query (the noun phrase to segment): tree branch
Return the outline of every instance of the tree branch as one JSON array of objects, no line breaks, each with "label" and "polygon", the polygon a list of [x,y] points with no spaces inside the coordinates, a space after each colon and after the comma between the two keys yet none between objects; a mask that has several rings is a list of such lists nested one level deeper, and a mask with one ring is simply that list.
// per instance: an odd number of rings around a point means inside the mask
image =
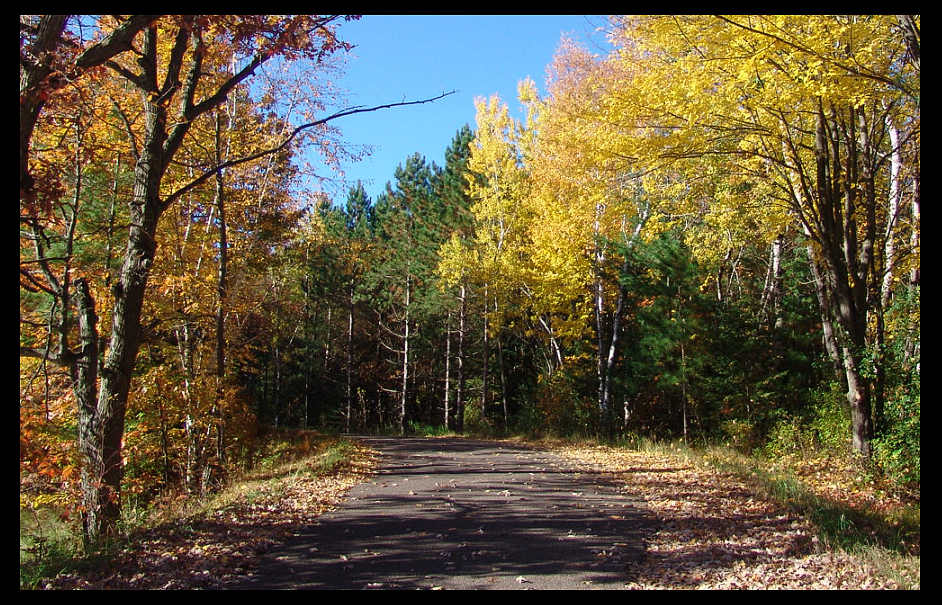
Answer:
[{"label": "tree branch", "polygon": [[180,197],[201,184],[214,175],[217,171],[254,160],[269,154],[275,153],[283,149],[299,134],[305,130],[328,122],[343,117],[359,113],[371,112],[396,107],[423,104],[436,101],[457,92],[453,90],[427,99],[390,103],[366,108],[358,106],[343,110],[321,119],[296,127],[286,139],[276,146],[241,158],[225,162],[206,171],[188,184],[167,196],[164,202],[164,207],[168,206]]},{"label": "tree branch", "polygon": [[853,75],[874,80],[891,86],[899,90],[912,97],[917,97],[916,93],[902,83],[885,76],[875,73],[862,71],[853,67],[846,65],[828,57],[820,54],[811,49],[789,41],[772,33],[753,28],[743,24],[736,22],[721,15],[714,16],[734,26],[759,35],[767,37],[793,48],[798,51],[812,56],[841,69]]},{"label": "tree branch", "polygon": [[116,55],[132,48],[131,43],[135,36],[143,29],[148,26],[161,15],[134,15],[129,18],[104,39],[82,52],[75,61],[76,66],[81,69],[85,69],[106,63]]}]

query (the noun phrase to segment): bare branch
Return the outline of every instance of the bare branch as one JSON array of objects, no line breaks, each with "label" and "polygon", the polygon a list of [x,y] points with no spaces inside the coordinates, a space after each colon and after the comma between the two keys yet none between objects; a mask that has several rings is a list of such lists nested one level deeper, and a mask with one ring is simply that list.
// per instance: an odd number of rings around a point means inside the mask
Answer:
[{"label": "bare branch", "polygon": [[423,104],[433,102],[457,92],[453,90],[433,97],[420,100],[391,103],[366,108],[359,106],[343,110],[321,119],[296,127],[288,137],[277,146],[237,159],[228,161],[213,167],[186,185],[171,194],[165,199],[164,206],[168,206],[180,197],[213,176],[217,171],[254,160],[279,151],[283,149],[299,134],[303,131],[339,118],[359,113],[371,112],[396,107]]}]

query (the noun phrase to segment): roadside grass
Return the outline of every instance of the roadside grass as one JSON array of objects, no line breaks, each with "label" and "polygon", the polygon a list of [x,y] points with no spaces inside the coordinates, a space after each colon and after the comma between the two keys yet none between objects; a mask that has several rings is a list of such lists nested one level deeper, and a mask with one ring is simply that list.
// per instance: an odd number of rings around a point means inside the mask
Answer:
[{"label": "roadside grass", "polygon": [[[880,573],[906,587],[912,587],[914,577],[918,580],[920,573],[920,502],[891,501],[882,492],[867,485],[865,470],[844,464],[836,463],[831,457],[823,456],[803,461],[801,470],[807,477],[796,476],[799,469],[792,460],[781,460],[774,464],[753,456],[747,456],[725,447],[710,447],[702,450],[684,449],[684,455],[694,463],[733,474],[754,488],[761,495],[795,513],[805,516],[816,528],[819,541],[826,548],[843,551],[864,558]],[[815,476],[826,478],[824,488],[817,486],[807,476],[809,466],[817,468]],[[833,492],[841,492],[843,499],[832,497]]]},{"label": "roadside grass", "polygon": [[148,515],[146,522],[137,524],[138,528],[176,522],[184,518],[207,515],[242,502],[251,504],[281,497],[291,480],[305,476],[324,476],[343,470],[355,450],[353,443],[345,438],[324,435],[311,431],[296,431],[284,430],[270,437],[261,450],[253,467],[234,478],[221,491],[202,497],[178,498],[178,503],[158,507]]},{"label": "roadside grass", "polygon": [[896,490],[886,481],[873,476],[866,465],[852,461],[846,456],[809,451],[795,457],[786,456],[773,460],[757,455],[748,455],[728,446],[716,445],[685,445],[682,440],[660,441],[641,436],[627,436],[613,443],[589,436],[576,437],[517,435],[504,440],[535,447],[554,449],[605,446],[629,452],[645,453],[728,474],[744,482],[757,495],[809,520],[816,530],[819,550],[843,551],[867,562],[879,574],[906,588],[919,588],[920,568],[920,504],[917,493]]},{"label": "roadside grass", "polygon": [[81,542],[78,538],[74,524],[62,519],[58,513],[49,507],[35,509],[20,506],[20,538],[19,542],[20,570],[20,588],[33,589],[43,578],[50,577],[62,572],[75,570],[80,564],[76,559],[81,550]]},{"label": "roadside grass", "polygon": [[661,442],[640,438],[615,446],[622,448],[680,460],[693,465],[733,475],[751,487],[755,493],[809,520],[816,530],[820,548],[843,551],[869,562],[876,572],[907,588],[918,588],[920,573],[920,504],[918,500],[893,498],[884,485],[874,481],[863,465],[847,462],[847,458],[809,453],[798,459],[786,457],[773,461],[757,456],[746,455],[726,446],[692,447],[678,441]]},{"label": "roadside grass", "polygon": [[115,551],[131,544],[145,531],[163,526],[184,529],[195,520],[241,503],[250,504],[271,501],[283,494],[292,480],[303,476],[320,477],[343,471],[356,450],[355,445],[347,439],[305,431],[279,431],[269,435],[255,456],[252,467],[235,476],[217,492],[203,496],[176,491],[166,494],[145,506],[132,501],[123,507],[119,538],[110,543],[101,544],[88,553],[83,550],[79,522],[66,517],[61,508],[49,505],[36,509],[20,505],[20,548],[19,582],[21,590],[38,588],[44,580],[63,573],[79,574],[107,567]]},{"label": "roadside grass", "polygon": [[451,437],[458,436],[457,433],[443,425],[436,425],[426,424],[410,421],[409,425],[411,433],[416,436],[433,437]]}]

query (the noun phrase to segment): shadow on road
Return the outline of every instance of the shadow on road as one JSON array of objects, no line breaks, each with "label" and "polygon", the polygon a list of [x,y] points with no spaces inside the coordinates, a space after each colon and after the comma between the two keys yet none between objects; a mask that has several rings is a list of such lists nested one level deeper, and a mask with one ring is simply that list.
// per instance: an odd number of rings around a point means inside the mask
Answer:
[{"label": "shadow on road", "polygon": [[381,453],[381,464],[372,480],[352,489],[343,507],[321,516],[316,524],[300,530],[282,549],[265,556],[256,574],[240,588],[291,588],[350,589],[373,588],[541,589],[616,588],[626,581],[625,564],[643,556],[644,533],[649,524],[637,507],[605,474],[576,469],[568,462],[550,454],[515,445],[452,438],[442,439],[365,437],[360,440]]}]

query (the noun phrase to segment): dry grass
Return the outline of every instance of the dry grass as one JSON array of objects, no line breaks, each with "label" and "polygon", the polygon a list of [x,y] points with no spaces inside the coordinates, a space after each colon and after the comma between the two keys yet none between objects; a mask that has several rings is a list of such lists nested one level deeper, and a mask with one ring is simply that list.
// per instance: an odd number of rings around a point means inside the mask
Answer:
[{"label": "dry grass", "polygon": [[295,530],[341,502],[347,490],[370,475],[376,461],[374,452],[350,442],[327,442],[302,457],[287,456],[287,462],[271,464],[243,478],[210,499],[185,506],[166,506],[161,516],[152,518],[147,528],[133,532],[125,546],[116,549],[91,569],[83,568],[81,573],[63,573],[39,583],[38,588],[55,589],[167,589],[224,588],[251,573],[259,556],[279,544]]},{"label": "dry grass", "polygon": [[789,494],[776,494],[764,489],[758,478],[730,470],[719,470],[716,465],[681,447],[649,447],[636,451],[584,444],[555,446],[557,453],[613,474],[633,498],[643,502],[656,530],[647,538],[647,558],[629,567],[629,588],[648,589],[919,589],[919,555],[900,554],[878,546],[859,548],[837,548],[820,538],[821,528],[810,519],[815,511],[789,505]]}]

